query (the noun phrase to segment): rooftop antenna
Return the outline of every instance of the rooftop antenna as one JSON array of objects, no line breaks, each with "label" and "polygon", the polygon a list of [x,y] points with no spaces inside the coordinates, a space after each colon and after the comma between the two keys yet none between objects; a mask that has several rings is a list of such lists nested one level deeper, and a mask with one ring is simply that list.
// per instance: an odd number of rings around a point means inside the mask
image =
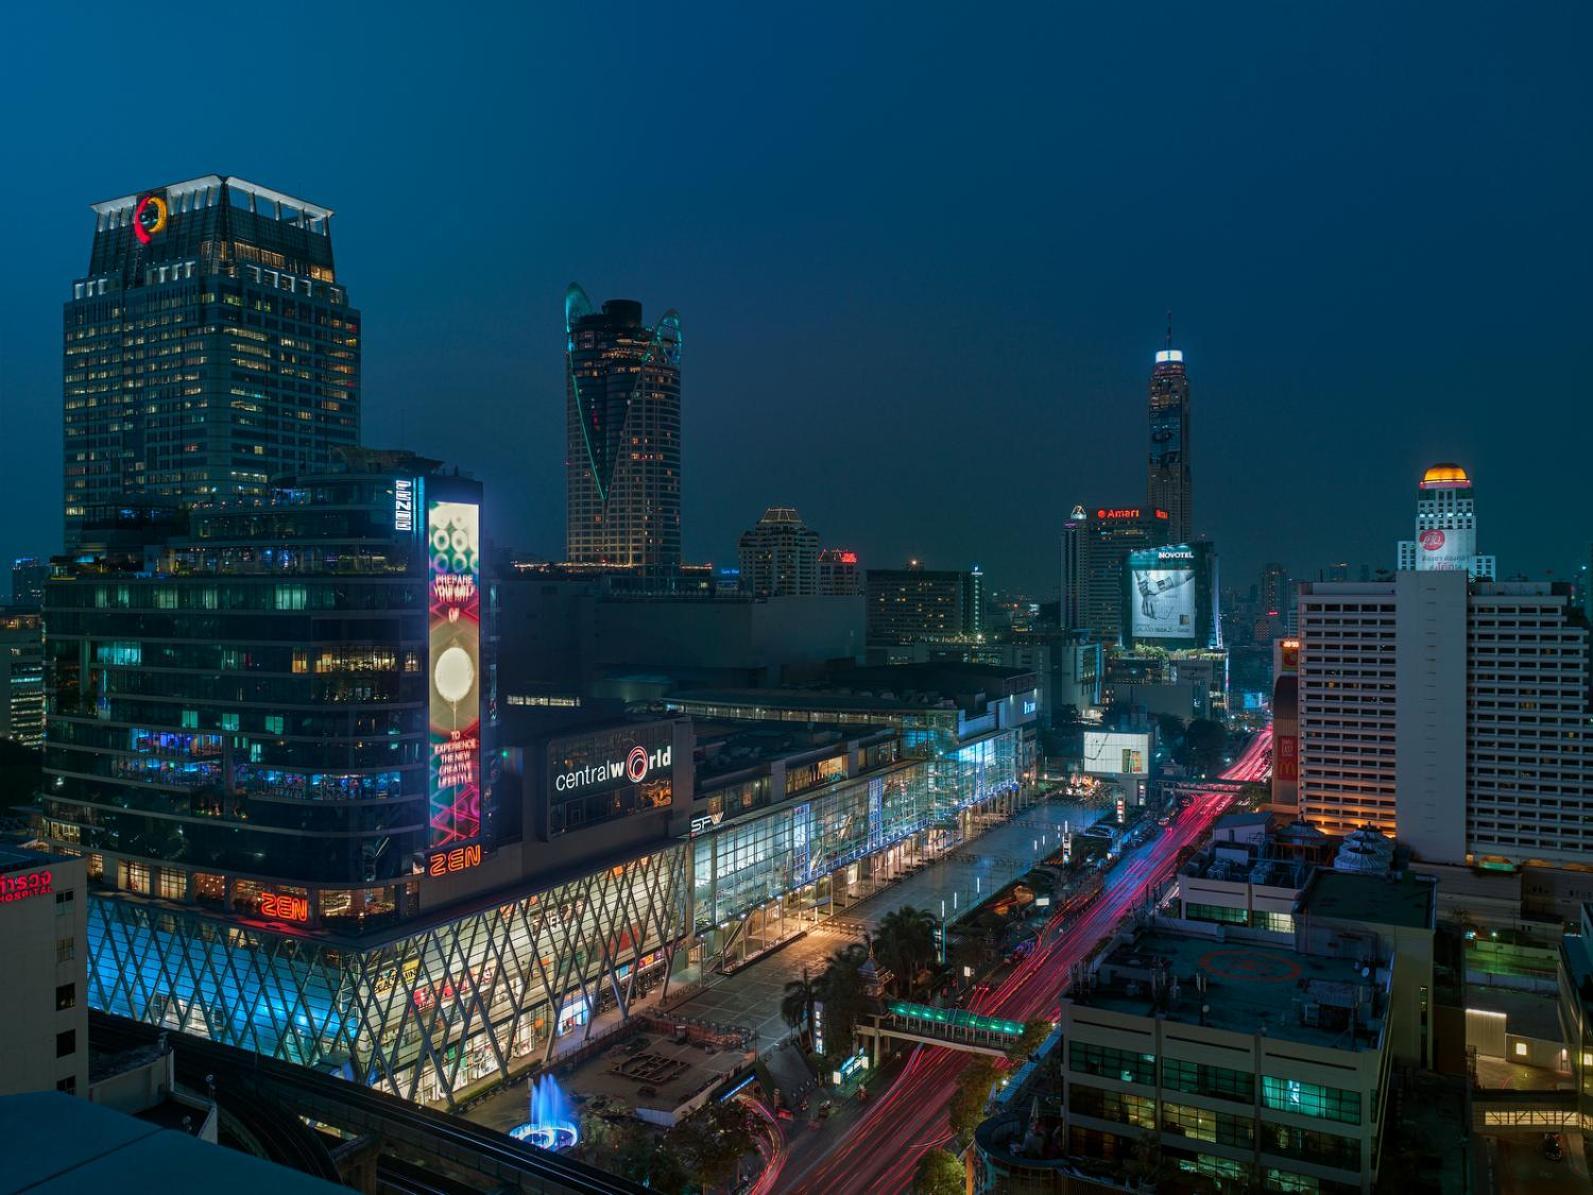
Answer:
[{"label": "rooftop antenna", "polygon": [[1167,316],[1166,349],[1172,349],[1172,323],[1173,313],[1169,309]]}]

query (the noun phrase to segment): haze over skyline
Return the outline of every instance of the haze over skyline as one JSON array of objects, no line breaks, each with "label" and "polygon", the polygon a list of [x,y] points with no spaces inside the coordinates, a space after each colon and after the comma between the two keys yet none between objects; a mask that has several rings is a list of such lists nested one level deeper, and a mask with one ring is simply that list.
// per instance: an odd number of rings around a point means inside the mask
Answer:
[{"label": "haze over skyline", "polygon": [[[683,314],[684,545],[687,558],[733,564],[736,538],[769,505],[794,505],[826,545],[857,547],[867,567],[982,565],[996,587],[1055,592],[1059,526],[1073,505],[1137,505],[1145,500],[1146,382],[1169,307],[1191,374],[1196,527],[1218,542],[1225,584],[1246,587],[1268,559],[1306,578],[1334,560],[1392,568],[1423,467],[1454,459],[1476,479],[1480,550],[1498,555],[1500,576],[1567,574],[1588,551],[1581,497],[1590,249],[1584,214],[1593,199],[1593,91],[1578,55],[1593,18],[1572,5],[1533,20],[1481,5],[1450,9],[1441,23],[1402,13],[1159,8],[1003,22],[925,11],[910,24],[849,8],[797,25],[733,9],[498,10],[490,36],[401,4],[381,26],[357,9],[283,9],[278,37],[253,14],[218,12],[192,28],[127,21],[125,7],[22,11],[11,27],[19,53],[0,90],[11,112],[12,237],[0,307],[0,471],[11,516],[0,529],[0,558],[60,550],[61,304],[87,264],[93,201],[218,170],[330,205],[339,276],[364,316],[364,440],[446,458],[485,482],[491,538],[524,551],[558,556],[563,525],[563,292],[568,283]],[[169,85],[116,100],[105,85],[125,63],[170,60]],[[191,66],[248,40],[293,52],[204,71]],[[409,53],[423,25],[429,58]]]}]

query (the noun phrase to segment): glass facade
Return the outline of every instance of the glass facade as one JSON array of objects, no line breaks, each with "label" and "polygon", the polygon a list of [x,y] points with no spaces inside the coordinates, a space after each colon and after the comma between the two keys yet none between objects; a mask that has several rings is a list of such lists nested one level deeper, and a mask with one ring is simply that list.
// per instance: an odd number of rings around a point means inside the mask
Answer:
[{"label": "glass facade", "polygon": [[909,837],[930,825],[936,808],[923,761],[910,761],[891,772],[839,783],[821,796],[783,805],[764,817],[722,827],[693,841],[693,901],[698,932],[741,918],[765,903],[802,888],[837,869]]},{"label": "glass facade", "polygon": [[1155,1054],[1127,1051],[1116,1048],[1075,1041],[1069,1045],[1069,1068],[1076,1073],[1091,1074],[1139,1084],[1155,1084]]},{"label": "glass facade", "polygon": [[87,276],[76,281],[64,309],[65,513],[69,548],[110,511],[148,501],[183,507],[217,497],[264,496],[271,476],[330,468],[336,450],[359,442],[361,320],[335,276],[328,210],[240,180],[208,176],[94,205],[96,225]]},{"label": "glass facade", "polygon": [[216,919],[196,909],[172,909],[107,897],[89,902],[90,990],[93,1007],[346,1076],[412,1100],[446,1098],[463,1084],[493,1075],[506,1076],[515,1060],[551,1056],[558,1038],[582,1033],[595,1015],[629,1002],[636,990],[659,981],[685,931],[684,850],[674,847],[431,928],[407,928],[375,942],[286,935],[252,924]]},{"label": "glass facade", "polygon": [[1358,1126],[1361,1122],[1361,1095],[1357,1092],[1264,1074],[1261,1079],[1263,1105],[1271,1110],[1337,1121]]},{"label": "glass facade", "polygon": [[1194,1063],[1165,1056],[1163,1060],[1163,1087],[1174,1091],[1249,1104],[1253,1104],[1255,1095],[1255,1077],[1252,1073],[1211,1065]]}]

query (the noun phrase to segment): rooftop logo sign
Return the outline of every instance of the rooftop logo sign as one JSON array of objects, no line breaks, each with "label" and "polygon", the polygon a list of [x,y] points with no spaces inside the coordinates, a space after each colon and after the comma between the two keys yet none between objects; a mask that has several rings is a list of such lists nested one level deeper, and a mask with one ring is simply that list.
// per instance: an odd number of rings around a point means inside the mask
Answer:
[{"label": "rooftop logo sign", "polygon": [[135,235],[141,244],[149,244],[154,236],[164,232],[168,224],[169,210],[165,199],[155,194],[149,194],[140,199],[135,208],[132,222]]},{"label": "rooftop logo sign", "polygon": [[558,775],[554,779],[554,788],[560,792],[570,792],[594,785],[621,780],[634,784],[643,783],[654,769],[670,767],[672,760],[672,746],[666,746],[651,752],[639,744],[630,748],[624,760],[616,759],[576,768]]}]

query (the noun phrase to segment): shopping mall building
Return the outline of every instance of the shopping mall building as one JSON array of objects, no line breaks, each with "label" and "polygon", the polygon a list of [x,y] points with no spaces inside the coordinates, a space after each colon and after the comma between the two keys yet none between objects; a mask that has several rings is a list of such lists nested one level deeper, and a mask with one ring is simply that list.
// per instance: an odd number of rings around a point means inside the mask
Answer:
[{"label": "shopping mall building", "polygon": [[859,669],[849,689],[717,693],[633,714],[620,707],[550,710],[515,701],[512,680],[497,676],[493,586],[481,568],[480,486],[418,458],[359,450],[342,469],[281,484],[265,502],[194,509],[180,535],[106,534],[103,549],[61,561],[46,589],[50,700],[40,832],[54,850],[84,857],[90,879],[88,988],[93,1007],[334,1072],[418,1100],[450,1100],[465,1087],[548,1061],[629,1015],[632,1003],[716,968],[736,966],[1017,809],[1033,776],[1037,681],[1032,673],[972,668],[914,675],[912,691],[888,691]]}]

